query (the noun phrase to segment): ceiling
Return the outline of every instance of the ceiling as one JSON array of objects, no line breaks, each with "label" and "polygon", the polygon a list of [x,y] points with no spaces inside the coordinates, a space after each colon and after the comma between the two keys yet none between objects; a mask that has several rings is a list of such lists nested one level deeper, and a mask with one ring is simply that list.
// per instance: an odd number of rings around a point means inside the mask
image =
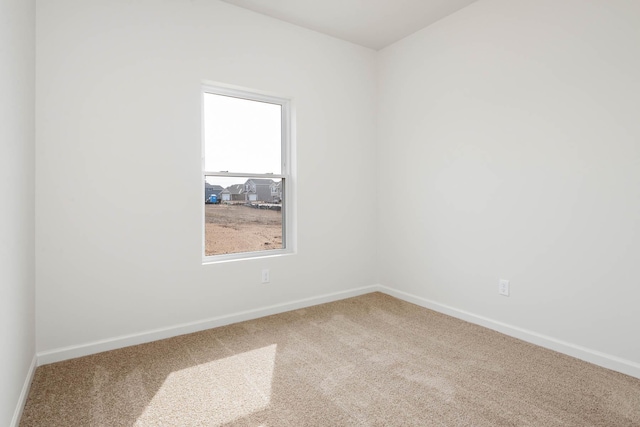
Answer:
[{"label": "ceiling", "polygon": [[222,1],[335,37],[377,50],[381,49],[449,15],[478,0],[222,0]]}]

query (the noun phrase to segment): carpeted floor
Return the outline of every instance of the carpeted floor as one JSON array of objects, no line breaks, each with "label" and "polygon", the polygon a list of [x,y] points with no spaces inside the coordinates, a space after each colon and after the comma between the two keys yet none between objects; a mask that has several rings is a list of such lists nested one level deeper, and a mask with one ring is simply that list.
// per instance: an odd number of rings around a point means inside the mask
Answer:
[{"label": "carpeted floor", "polygon": [[38,367],[20,426],[250,426],[254,427],[317,426],[640,426],[640,380],[595,366],[399,300],[378,292],[358,297],[165,340]]}]

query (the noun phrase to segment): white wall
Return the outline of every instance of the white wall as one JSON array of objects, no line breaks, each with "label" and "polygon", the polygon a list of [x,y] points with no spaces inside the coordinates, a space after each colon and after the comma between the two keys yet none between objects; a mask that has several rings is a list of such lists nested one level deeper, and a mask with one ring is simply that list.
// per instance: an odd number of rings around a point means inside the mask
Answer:
[{"label": "white wall", "polygon": [[[372,51],[214,1],[59,0],[37,3],[37,130],[36,151],[37,349],[43,352],[200,320],[378,283],[432,302],[638,366],[640,362],[639,317],[635,305],[640,296],[636,264],[640,254],[639,137],[640,56],[634,55],[640,35],[640,5],[634,1],[483,0],[376,54]],[[291,256],[202,266],[200,260],[200,83],[206,79],[293,96],[297,114],[298,254]],[[497,296],[499,278],[511,279],[512,296]],[[261,268],[271,268],[271,285],[259,285]],[[327,197],[340,200],[340,207],[325,207]],[[371,150],[377,126],[378,150]]]},{"label": "white wall", "polygon": [[30,367],[35,355],[34,294],[34,108],[35,33],[34,1],[18,0],[0,0],[0,230],[0,343],[0,426],[10,426],[25,382],[28,378]]},{"label": "white wall", "polygon": [[[640,358],[639,264],[640,254],[640,64],[640,2],[632,0],[519,0],[482,0],[382,51],[379,58],[379,174],[381,197],[379,222],[381,283],[423,299],[500,322],[638,365]],[[511,297],[497,295],[498,279],[511,279]]]},{"label": "white wall", "polygon": [[[376,221],[375,150],[370,149],[375,137],[375,52],[218,2],[209,0],[155,1],[97,0],[59,0],[37,3],[37,133],[36,150],[37,345],[39,353],[144,331],[375,284]],[[297,174],[298,253],[292,256],[201,266],[200,84],[204,80],[217,81],[294,97],[297,117]],[[260,285],[260,269],[271,268],[271,285]]]}]

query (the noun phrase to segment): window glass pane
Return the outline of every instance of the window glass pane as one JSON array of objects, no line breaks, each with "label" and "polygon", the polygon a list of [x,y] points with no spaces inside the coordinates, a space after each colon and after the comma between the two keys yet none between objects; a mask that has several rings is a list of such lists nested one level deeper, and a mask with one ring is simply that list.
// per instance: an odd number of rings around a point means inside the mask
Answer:
[{"label": "window glass pane", "polygon": [[206,93],[204,93],[204,129],[205,151],[205,170],[215,172],[226,171],[240,173],[268,173],[281,174],[281,105]]},{"label": "window glass pane", "polygon": [[280,249],[284,249],[283,238],[283,215],[282,204],[284,192],[284,179],[233,178],[229,177],[205,176],[205,256]]}]

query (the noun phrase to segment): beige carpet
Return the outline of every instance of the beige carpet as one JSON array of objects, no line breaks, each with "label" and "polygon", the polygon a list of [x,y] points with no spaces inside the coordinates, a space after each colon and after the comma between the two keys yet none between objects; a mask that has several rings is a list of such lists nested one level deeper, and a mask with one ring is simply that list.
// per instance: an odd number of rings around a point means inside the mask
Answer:
[{"label": "beige carpet", "polygon": [[38,368],[20,426],[249,426],[253,427],[314,426],[640,426],[640,380],[610,371],[381,294],[376,293],[161,341],[94,355]]}]

